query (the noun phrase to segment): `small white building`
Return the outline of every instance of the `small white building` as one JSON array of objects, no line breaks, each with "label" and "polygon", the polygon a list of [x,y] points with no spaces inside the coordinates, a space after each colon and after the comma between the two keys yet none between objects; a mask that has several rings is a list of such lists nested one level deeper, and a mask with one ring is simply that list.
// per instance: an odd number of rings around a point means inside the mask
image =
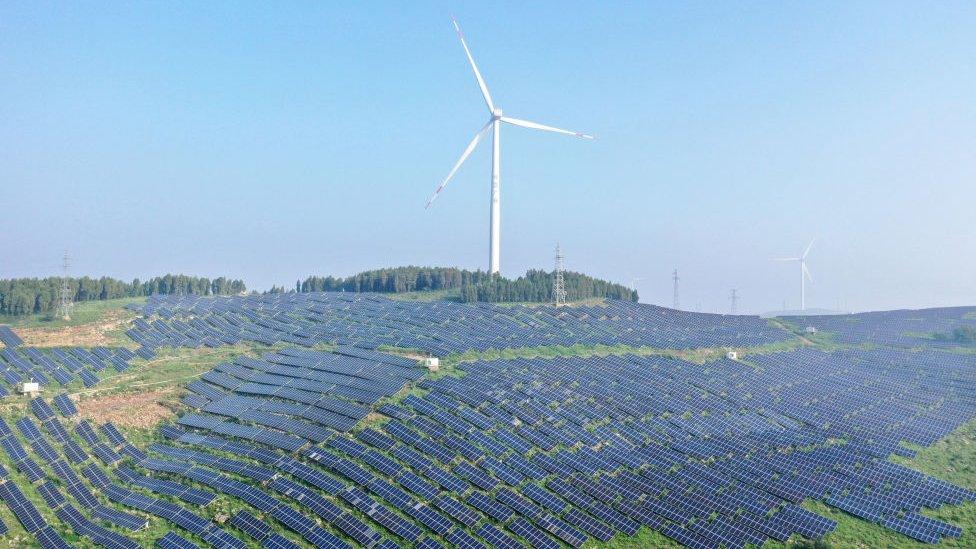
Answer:
[{"label": "small white building", "polygon": [[21,390],[22,394],[35,395],[40,392],[40,386],[38,382],[32,381],[22,383]]},{"label": "small white building", "polygon": [[422,362],[427,369],[431,371],[439,371],[439,358],[435,357],[425,357]]},{"label": "small white building", "polygon": [[738,359],[737,352],[734,350],[728,350],[727,355],[726,353],[726,358],[730,360],[736,360]]},{"label": "small white building", "polygon": [[813,326],[808,326],[803,330],[808,334],[813,334],[817,333],[817,328]]}]

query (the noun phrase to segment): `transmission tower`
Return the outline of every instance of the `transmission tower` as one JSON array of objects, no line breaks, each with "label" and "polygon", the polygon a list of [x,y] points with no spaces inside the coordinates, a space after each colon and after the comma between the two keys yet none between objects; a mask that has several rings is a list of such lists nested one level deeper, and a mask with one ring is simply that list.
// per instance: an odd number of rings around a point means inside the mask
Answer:
[{"label": "transmission tower", "polygon": [[66,250],[63,257],[63,273],[59,295],[59,299],[58,316],[64,320],[70,320],[70,310],[73,305],[69,287],[69,279],[68,275],[69,267],[69,257]]},{"label": "transmission tower", "polygon": [[730,301],[731,301],[730,314],[737,314],[737,309],[738,297],[736,288],[731,290]]},{"label": "transmission tower", "polygon": [[553,296],[556,307],[565,304],[566,297],[566,293],[563,274],[563,256],[558,243],[555,250],[555,266],[554,273]]},{"label": "transmission tower", "polygon": [[673,309],[680,309],[679,292],[679,287],[678,285],[679,281],[678,272],[676,268],[673,272]]}]

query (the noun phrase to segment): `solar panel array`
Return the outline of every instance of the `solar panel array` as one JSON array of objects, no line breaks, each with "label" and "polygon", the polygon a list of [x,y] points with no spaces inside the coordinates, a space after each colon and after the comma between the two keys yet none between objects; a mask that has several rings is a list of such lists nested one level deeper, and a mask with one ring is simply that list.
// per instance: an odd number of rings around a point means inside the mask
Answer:
[{"label": "solar panel array", "polygon": [[[178,459],[196,466],[240,474],[266,486],[260,495],[239,495],[260,511],[277,495],[301,504],[337,529],[339,537],[370,546],[388,540],[428,547],[440,542],[467,547],[519,547],[518,538],[536,547],[579,546],[590,539],[605,541],[616,534],[631,535],[645,525],[689,547],[739,547],[798,534],[815,540],[834,530],[835,523],[798,505],[809,497],[924,542],[960,536],[958,527],[920,515],[921,509],[976,500],[974,493],[891,462],[888,455],[907,452],[897,441],[929,444],[976,414],[976,357],[933,352],[800,350],[751,356],[752,364],[722,359],[701,365],[672,358],[627,356],[483,361],[463,365],[464,376],[419,381],[423,390],[377,408],[388,419],[350,432],[336,429],[321,440],[306,437],[300,446],[286,446],[199,420],[227,378],[205,379],[195,390],[204,398],[198,411],[163,431],[171,443],[154,445],[139,466],[198,478],[163,460]],[[268,365],[309,351],[287,350],[262,359]],[[347,523],[357,509],[367,517]],[[231,462],[221,457],[230,453],[242,459]],[[225,482],[210,481],[219,491]]]},{"label": "solar panel array", "polygon": [[4,325],[0,325],[0,343],[3,343],[7,347],[15,347],[20,346],[23,342],[19,336],[15,333],[12,330],[9,326]]},{"label": "solar panel array", "polygon": [[178,421],[183,426],[260,442],[283,450],[294,451],[309,443],[323,442],[338,432],[347,432],[370,412],[370,406],[380,399],[394,395],[408,383],[418,380],[425,371],[413,360],[359,348],[340,347],[333,352],[320,352],[302,349],[285,349],[259,359],[242,356],[229,363],[222,363],[187,386],[191,393],[183,401],[200,412],[185,415]]},{"label": "solar panel array", "polygon": [[[153,297],[131,332],[147,355],[158,345],[217,346],[242,340],[297,343],[258,358],[239,356],[190,382],[183,403],[192,410],[161,430],[161,442],[137,448],[114,425],[71,419],[78,413],[67,394],[30,401],[31,416],[0,422],[0,448],[17,472],[0,469],[0,498],[42,547],[67,547],[62,534],[71,531],[87,543],[113,548],[138,547],[128,533],[158,519],[174,531],[155,541],[157,547],[298,547],[297,540],[316,547],[537,547],[554,548],[633,535],[644,525],[685,546],[738,548],[797,535],[819,540],[837,524],[799,505],[811,498],[924,543],[960,537],[959,527],[924,516],[921,510],[976,500],[976,493],[890,462],[891,454],[913,456],[903,442],[928,446],[976,416],[976,355],[892,349],[796,350],[698,364],[664,356],[621,356],[481,361],[461,364],[461,375],[429,379],[414,360],[375,351],[381,345],[420,348],[439,355],[471,349],[581,343],[622,343],[678,348],[769,343],[791,337],[755,318],[700,315],[617,302],[601,307],[564,309],[400,302],[366,294],[281,294],[235,298]],[[98,359],[110,365],[117,351],[101,348],[82,352],[63,348],[40,354],[79,377]],[[0,365],[53,373],[29,348],[0,349]],[[202,509],[233,498],[235,515],[215,523]],[[308,348],[324,341],[340,345],[326,353]],[[65,360],[82,364],[81,371],[69,371]],[[51,510],[41,514],[32,498]]]},{"label": "solar panel array", "polygon": [[44,386],[55,385],[67,385],[80,380],[85,387],[94,387],[100,380],[99,373],[104,371],[125,372],[130,366],[130,362],[137,357],[131,350],[123,347],[116,348],[96,347],[89,349],[78,347],[44,348],[24,347],[7,348],[0,349],[0,374],[6,384],[0,384],[0,396],[6,396],[17,392],[17,388],[21,383],[33,380]]},{"label": "solar panel array", "polygon": [[949,347],[959,345],[952,341],[941,341],[933,338],[935,333],[951,335],[954,330],[961,327],[976,328],[976,307],[948,307],[914,310],[898,310],[839,315],[792,317],[782,318],[799,328],[813,327],[822,332],[829,332],[837,342],[849,344],[871,343],[877,345],[900,347],[936,346]]},{"label": "solar panel array", "polygon": [[[154,516],[166,521],[181,532],[169,534],[156,543],[163,547],[195,547],[183,535],[217,547],[242,548],[246,545],[238,536],[194,511],[214,501],[215,492],[149,474],[150,469],[139,467],[148,456],[128,441],[111,422],[96,428],[86,419],[75,425],[73,435],[46,401],[36,397],[30,407],[41,427],[29,416],[19,418],[15,423],[19,435],[4,421],[0,419],[0,446],[29,483],[20,484],[6,471],[0,468],[0,497],[40,546],[47,548],[70,547],[58,531],[70,531],[81,538],[79,546],[97,545],[111,549],[135,549],[142,546],[125,533],[144,528],[149,523],[147,516]],[[48,522],[23,491],[36,491],[50,511],[47,515],[58,521]]]},{"label": "solar panel array", "polygon": [[785,340],[793,336],[757,317],[692,313],[630,302],[610,301],[604,306],[555,308],[551,306],[502,306],[487,304],[464,304],[444,301],[428,302],[393,300],[378,294],[317,293],[203,297],[197,296],[152,296],[140,310],[146,318],[137,320],[127,334],[147,350],[160,346],[215,347],[245,340],[271,344],[282,342],[309,347],[322,342],[373,349],[384,346],[417,349],[441,356],[462,351],[557,345],[593,344],[647,346],[682,349],[721,346],[753,346]]}]

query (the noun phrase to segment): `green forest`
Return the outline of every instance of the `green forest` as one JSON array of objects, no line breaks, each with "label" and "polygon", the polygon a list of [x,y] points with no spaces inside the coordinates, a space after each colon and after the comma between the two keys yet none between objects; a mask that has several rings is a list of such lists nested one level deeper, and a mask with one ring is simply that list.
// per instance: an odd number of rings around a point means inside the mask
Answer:
[{"label": "green forest", "polygon": [[297,284],[296,289],[301,292],[336,291],[359,292],[401,293],[420,291],[431,291],[455,289],[489,280],[489,275],[483,271],[470,271],[453,268],[443,268],[407,266],[366,271],[345,278],[312,276]]},{"label": "green forest", "polygon": [[[449,290],[449,297],[464,302],[548,302],[552,300],[553,274],[542,270],[530,270],[523,276],[513,279],[489,275],[483,271],[471,271],[462,269],[408,266],[367,271],[349,277],[311,276],[297,283],[293,291],[304,292],[331,291],[397,293]],[[144,281],[137,279],[128,282],[108,277],[95,278],[85,277],[68,279],[69,291],[74,302],[92,301],[163,294],[207,295],[231,295],[246,292],[245,282],[237,279],[199,277],[167,274]],[[0,279],[0,315],[50,314],[57,309],[62,280],[60,277],[34,278]],[[607,298],[637,301],[637,293],[622,285],[596,279],[576,272],[564,272],[564,278],[568,301],[577,301],[590,298]],[[275,287],[271,292],[285,292],[285,288]]]},{"label": "green forest", "polygon": [[[68,279],[69,291],[74,302],[79,302],[164,294],[224,295],[246,292],[245,282],[221,277],[212,280],[202,277],[168,274],[143,281],[138,279],[128,282],[108,277],[95,278],[85,277]],[[0,314],[12,315],[47,314],[56,310],[63,278],[50,277],[41,279],[35,278],[0,279]]]},{"label": "green forest", "polygon": [[[426,291],[457,290],[457,299],[464,302],[547,302],[552,300],[553,288],[553,273],[540,270],[530,270],[524,276],[514,279],[488,275],[485,271],[471,271],[453,268],[420,267],[409,266],[367,271],[344,278],[329,276],[312,276],[296,283],[296,291],[303,292],[331,291],[398,293]],[[637,293],[622,285],[596,279],[576,272],[564,272],[564,278],[568,301],[576,301],[591,298],[607,298],[637,301]],[[275,288],[271,291],[282,292],[284,288]]]},{"label": "green forest", "polygon": [[[472,284],[462,286],[460,298],[462,302],[548,302],[553,300],[553,273],[540,270],[530,270],[524,276],[514,279],[495,277]],[[579,273],[567,271],[563,273],[567,301],[577,301],[592,298],[606,298],[633,301],[639,300],[637,292],[620,284],[613,283],[598,279]]]},{"label": "green forest", "polygon": [[964,325],[954,329],[951,333],[934,333],[933,338],[938,341],[950,341],[962,344],[969,345],[976,343],[976,327],[969,325]]}]

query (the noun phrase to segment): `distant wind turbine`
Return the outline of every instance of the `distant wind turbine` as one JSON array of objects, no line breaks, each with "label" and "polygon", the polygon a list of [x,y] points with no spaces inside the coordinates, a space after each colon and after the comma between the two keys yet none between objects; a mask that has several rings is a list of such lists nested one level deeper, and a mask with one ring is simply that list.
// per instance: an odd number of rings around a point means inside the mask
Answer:
[{"label": "distant wind turbine", "polygon": [[807,279],[812,283],[813,281],[812,276],[806,264],[806,259],[816,239],[815,237],[809,244],[806,249],[800,257],[788,258],[777,258],[773,261],[798,261],[800,268],[800,309],[801,311],[805,310],[805,283]]},{"label": "distant wind turbine", "polygon": [[489,120],[475,135],[449,173],[427,202],[428,209],[491,127],[493,140],[491,186],[490,219],[489,272],[495,274],[500,272],[500,134],[501,122],[528,128],[570,135],[585,139],[593,139],[593,136],[557,128],[519,119],[503,116],[502,108],[496,108],[489,93],[487,86],[474,61],[456,20],[453,20],[454,26],[463,48],[472,68],[490,114]]},{"label": "distant wind turbine", "polygon": [[644,277],[633,277],[631,281],[631,289],[632,291],[636,291],[637,283],[645,279],[642,278]]}]

